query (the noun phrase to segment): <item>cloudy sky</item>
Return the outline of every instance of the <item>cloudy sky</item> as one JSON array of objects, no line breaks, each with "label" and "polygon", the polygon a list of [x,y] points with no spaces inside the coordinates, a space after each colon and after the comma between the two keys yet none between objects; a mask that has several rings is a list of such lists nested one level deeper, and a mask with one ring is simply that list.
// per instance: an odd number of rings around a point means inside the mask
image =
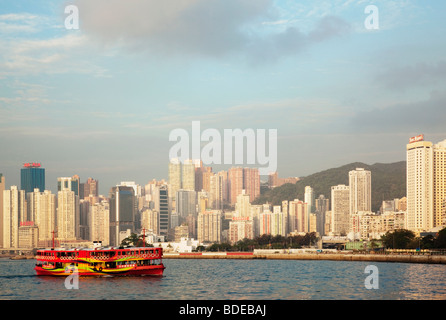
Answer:
[{"label": "cloudy sky", "polygon": [[[411,136],[423,133],[427,140],[437,142],[446,139],[446,50],[444,14],[446,5],[443,1],[409,0],[388,1],[346,0],[323,1],[259,0],[68,0],[0,1],[0,171],[6,178],[6,185],[20,185],[20,168],[24,162],[41,162],[46,169],[47,189],[55,190],[57,177],[78,174],[83,183],[89,176],[99,180],[101,193],[106,194],[111,187],[122,181],[135,181],[142,185],[153,179],[167,178],[171,130],[181,128],[191,132],[192,121],[200,121],[201,129],[214,128],[223,133],[223,129],[278,129],[277,157],[279,177],[302,176],[357,161],[369,163],[405,161],[405,146]],[[368,5],[375,5],[379,14],[379,29],[367,29],[364,23],[369,15],[364,11]],[[64,12],[68,5],[76,5],[79,13],[79,29],[70,29],[72,12]]]}]

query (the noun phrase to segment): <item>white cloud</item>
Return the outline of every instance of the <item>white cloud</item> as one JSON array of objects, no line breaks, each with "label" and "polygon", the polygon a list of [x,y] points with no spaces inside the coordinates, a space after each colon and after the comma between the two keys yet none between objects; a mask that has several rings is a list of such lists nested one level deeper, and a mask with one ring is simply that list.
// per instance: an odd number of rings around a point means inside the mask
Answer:
[{"label": "white cloud", "polygon": [[24,38],[0,40],[0,45],[3,49],[0,53],[0,79],[12,76],[26,76],[38,74],[55,74],[72,73],[77,74],[82,73],[100,76],[106,75],[105,69],[89,61],[88,57],[88,53],[91,48],[91,44],[86,37],[81,34],[70,34],[70,33],[55,38],[43,39],[28,39]]},{"label": "white cloud", "polygon": [[347,24],[339,18],[332,19],[333,24],[326,24],[328,17],[319,15],[315,24],[318,32],[302,33],[296,24],[273,32],[266,26],[284,26],[297,20],[282,18],[272,0],[201,0],[185,1],[131,0],[126,2],[105,0],[90,1],[80,0],[78,5],[81,16],[80,27],[85,33],[100,42],[120,46],[132,52],[155,54],[163,58],[167,56],[204,57],[220,58],[235,55],[245,57],[249,60],[253,58],[259,61],[275,60],[280,56],[298,53],[305,47],[313,43],[312,37],[324,34],[327,38],[313,40],[324,40],[339,35],[338,32]]}]

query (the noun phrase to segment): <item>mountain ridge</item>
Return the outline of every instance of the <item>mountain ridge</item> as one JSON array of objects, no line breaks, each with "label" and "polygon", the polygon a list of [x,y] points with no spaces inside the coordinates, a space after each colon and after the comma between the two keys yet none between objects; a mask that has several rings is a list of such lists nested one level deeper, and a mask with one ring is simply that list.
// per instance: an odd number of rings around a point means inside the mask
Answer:
[{"label": "mountain ridge", "polygon": [[311,186],[314,190],[315,199],[322,194],[327,198],[331,199],[331,187],[342,184],[349,185],[348,172],[355,169],[360,168],[371,171],[372,187],[372,211],[376,212],[379,210],[383,200],[392,200],[396,198],[403,198],[406,194],[406,160],[392,163],[377,163],[370,165],[360,162],[354,162],[340,167],[327,169],[301,178],[294,184],[287,184],[264,191],[258,198],[253,201],[253,204],[260,204],[269,202],[273,205],[281,205],[283,200],[304,199],[304,191],[306,186]]}]

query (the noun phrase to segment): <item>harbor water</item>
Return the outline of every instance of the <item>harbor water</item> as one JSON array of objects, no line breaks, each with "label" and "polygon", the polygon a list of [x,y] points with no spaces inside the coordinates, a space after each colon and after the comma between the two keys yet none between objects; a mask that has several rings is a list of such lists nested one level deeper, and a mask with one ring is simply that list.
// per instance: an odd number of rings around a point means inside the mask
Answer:
[{"label": "harbor water", "polygon": [[[164,259],[166,268],[163,277],[80,277],[76,288],[67,289],[65,278],[35,276],[34,268],[35,260],[18,260],[0,259],[0,299],[7,300],[186,300],[350,300],[446,300],[446,265],[345,261],[262,260],[216,259]],[[370,276],[374,276],[372,289],[366,285],[370,282]],[[370,264],[374,266],[373,272],[368,272]]]}]

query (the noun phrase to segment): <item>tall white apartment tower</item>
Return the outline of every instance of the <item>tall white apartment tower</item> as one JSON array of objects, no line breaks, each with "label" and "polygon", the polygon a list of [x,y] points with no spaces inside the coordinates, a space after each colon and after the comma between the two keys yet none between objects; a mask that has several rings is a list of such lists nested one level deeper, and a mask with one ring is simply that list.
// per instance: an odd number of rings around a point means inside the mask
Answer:
[{"label": "tall white apartment tower", "polygon": [[110,205],[107,199],[92,205],[89,218],[89,237],[91,241],[101,241],[104,246],[110,245],[110,238],[109,234],[110,230],[109,226],[110,214]]},{"label": "tall white apartment tower", "polygon": [[40,192],[38,188],[34,188],[34,192],[27,194],[28,210],[28,214],[38,227],[39,228],[38,239],[41,242],[45,243],[49,243],[52,239],[53,232],[56,228],[56,195],[51,193],[51,191],[47,190]]},{"label": "tall white apartment tower", "polygon": [[20,222],[25,222],[26,213],[27,209],[24,190],[20,190],[15,186],[11,186],[10,190],[4,190],[2,195],[3,197],[3,248],[19,248],[19,228]]},{"label": "tall white apartment tower", "polygon": [[246,194],[245,190],[242,190],[242,193],[237,196],[237,201],[235,207],[235,216],[240,217],[248,217],[251,215],[251,211],[250,196]]},{"label": "tall white apartment tower", "polygon": [[336,235],[345,235],[349,232],[350,214],[350,190],[349,186],[341,185],[336,186],[332,186],[331,189],[331,231]]},{"label": "tall white apartment tower", "polygon": [[433,147],[431,142],[425,141],[423,136],[419,136],[410,139],[410,142],[407,146],[407,151],[406,155],[407,163],[406,177],[407,199],[407,210],[406,223],[407,229],[411,230],[415,232],[425,231],[433,228],[434,224],[433,203],[434,205],[433,182],[434,171],[433,168]]},{"label": "tall white apartment tower", "polygon": [[169,207],[169,212],[176,208],[176,203],[175,199],[177,191],[181,189],[182,188],[181,171],[181,163],[179,159],[174,158],[170,160],[168,168],[168,185]]},{"label": "tall white apartment tower", "polygon": [[305,188],[304,198],[304,202],[308,204],[307,205],[306,219],[308,223],[309,224],[305,227],[309,229],[310,218],[311,213],[314,213],[315,211],[315,199],[313,187],[307,186]]},{"label": "tall white apartment tower", "polygon": [[371,172],[362,168],[358,168],[349,172],[350,203],[350,215],[354,214],[361,211],[367,212],[371,212]]},{"label": "tall white apartment tower", "polygon": [[57,179],[60,187],[57,196],[57,238],[60,240],[76,240],[79,235],[80,217],[79,198],[72,189],[73,178],[68,177],[62,177]]},{"label": "tall white apartment tower", "polygon": [[190,160],[185,160],[182,166],[182,184],[181,188],[185,190],[188,190],[195,191],[195,163],[193,160],[189,159]]},{"label": "tall white apartment tower", "polygon": [[433,212],[433,227],[442,226],[446,225],[446,214],[444,206],[446,202],[446,140],[433,145]]}]

